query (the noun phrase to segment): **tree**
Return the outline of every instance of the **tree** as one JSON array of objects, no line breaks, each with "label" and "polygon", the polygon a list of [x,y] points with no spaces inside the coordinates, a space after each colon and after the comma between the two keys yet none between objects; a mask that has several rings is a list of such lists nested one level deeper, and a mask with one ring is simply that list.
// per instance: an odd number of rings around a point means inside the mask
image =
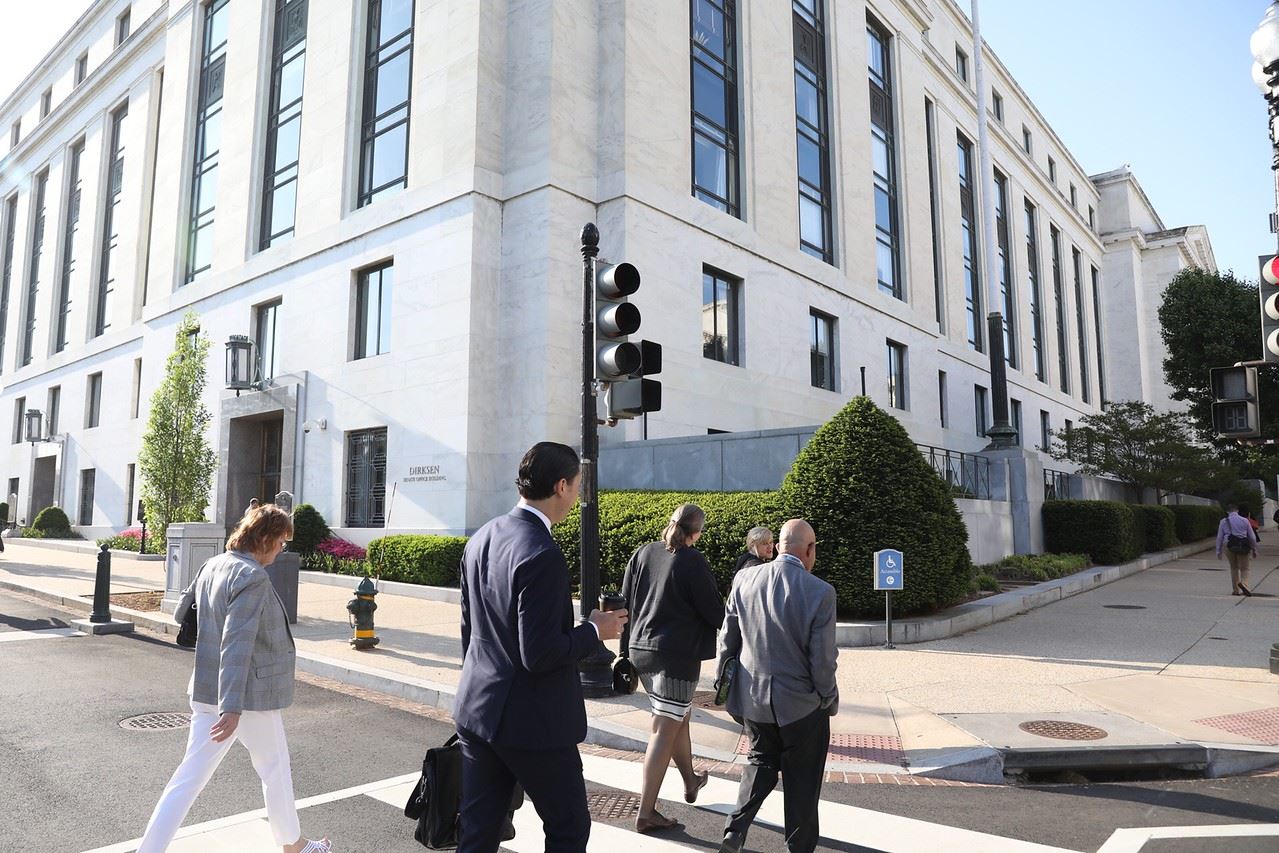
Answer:
[{"label": "tree", "polygon": [[1139,489],[1154,488],[1159,498],[1172,492],[1193,493],[1219,490],[1234,480],[1235,472],[1221,463],[1208,448],[1192,442],[1192,428],[1189,416],[1179,412],[1158,413],[1151,405],[1142,401],[1111,402],[1101,413],[1087,415],[1070,432],[1054,432],[1051,454],[1054,459],[1074,461],[1083,473],[1095,476],[1109,476]]},{"label": "tree", "polygon": [[206,380],[206,364],[210,346],[209,338],[200,335],[197,315],[189,311],[179,324],[175,337],[175,346],[166,363],[164,378],[151,399],[147,425],[138,459],[142,480],[141,493],[149,526],[153,525],[157,540],[163,544],[168,524],[204,520],[217,459],[205,436],[213,417],[202,401]]}]

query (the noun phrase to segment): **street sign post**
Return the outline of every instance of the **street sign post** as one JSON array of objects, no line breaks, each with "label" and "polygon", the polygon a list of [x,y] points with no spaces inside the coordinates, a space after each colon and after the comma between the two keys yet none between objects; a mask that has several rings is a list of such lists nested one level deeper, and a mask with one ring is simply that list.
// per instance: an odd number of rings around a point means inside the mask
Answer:
[{"label": "street sign post", "polygon": [[886,636],[884,648],[890,649],[895,648],[892,642],[892,594],[894,590],[902,589],[904,585],[904,563],[902,551],[894,549],[882,549],[874,553],[874,589],[885,593],[886,621]]}]

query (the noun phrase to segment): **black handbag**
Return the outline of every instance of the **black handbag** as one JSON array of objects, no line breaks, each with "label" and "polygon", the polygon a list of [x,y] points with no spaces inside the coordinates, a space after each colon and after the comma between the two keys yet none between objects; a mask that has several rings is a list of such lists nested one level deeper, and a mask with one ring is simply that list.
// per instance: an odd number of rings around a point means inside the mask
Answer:
[{"label": "black handbag", "polygon": [[176,640],[177,645],[186,648],[193,648],[197,645],[198,633],[198,626],[196,602],[193,600],[187,612],[183,614]]},{"label": "black handbag", "polygon": [[637,669],[626,655],[622,655],[615,661],[612,671],[612,685],[615,693],[621,695],[628,695],[634,693],[638,687],[639,678]]},{"label": "black handbag", "polygon": [[[443,746],[429,748],[423,760],[421,775],[404,808],[405,816],[417,822],[413,838],[430,850],[449,850],[458,847],[460,833],[459,818],[461,793],[462,755],[458,736],[454,733]],[[523,804],[524,794],[522,787],[517,782],[513,794],[510,812],[507,816],[501,840],[506,841],[515,838],[512,815]]]}]

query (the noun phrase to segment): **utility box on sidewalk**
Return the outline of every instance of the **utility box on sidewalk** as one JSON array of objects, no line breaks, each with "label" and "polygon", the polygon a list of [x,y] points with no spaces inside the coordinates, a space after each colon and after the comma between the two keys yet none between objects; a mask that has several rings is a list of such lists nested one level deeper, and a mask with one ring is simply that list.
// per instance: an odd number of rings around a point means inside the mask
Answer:
[{"label": "utility box on sidewalk", "polygon": [[272,563],[265,568],[274,588],[284,607],[289,624],[297,624],[297,608],[300,564],[300,554],[285,551],[280,553]]},{"label": "utility box on sidewalk", "polygon": [[204,562],[224,551],[227,534],[224,525],[209,523],[181,523],[168,526],[166,533],[167,541],[166,564],[166,586],[161,608],[164,613],[173,614],[183,591],[189,585]]}]

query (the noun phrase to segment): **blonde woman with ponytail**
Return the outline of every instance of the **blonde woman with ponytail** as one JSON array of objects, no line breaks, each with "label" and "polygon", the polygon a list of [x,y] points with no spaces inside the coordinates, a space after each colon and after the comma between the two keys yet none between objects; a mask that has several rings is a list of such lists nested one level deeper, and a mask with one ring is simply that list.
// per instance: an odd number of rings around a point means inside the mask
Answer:
[{"label": "blonde woman with ponytail", "polygon": [[652,728],[645,756],[641,802],[636,820],[636,830],[641,833],[680,827],[679,823],[660,814],[656,808],[657,794],[672,758],[683,777],[686,802],[695,803],[700,788],[706,784],[708,774],[694,772],[688,718],[702,663],[715,655],[716,633],[724,621],[724,606],[707,559],[694,547],[705,528],[705,512],[695,504],[685,503],[673,512],[660,540],[639,547],[628,563],[622,589],[631,616],[621,639],[621,652],[634,663],[651,702]]}]

